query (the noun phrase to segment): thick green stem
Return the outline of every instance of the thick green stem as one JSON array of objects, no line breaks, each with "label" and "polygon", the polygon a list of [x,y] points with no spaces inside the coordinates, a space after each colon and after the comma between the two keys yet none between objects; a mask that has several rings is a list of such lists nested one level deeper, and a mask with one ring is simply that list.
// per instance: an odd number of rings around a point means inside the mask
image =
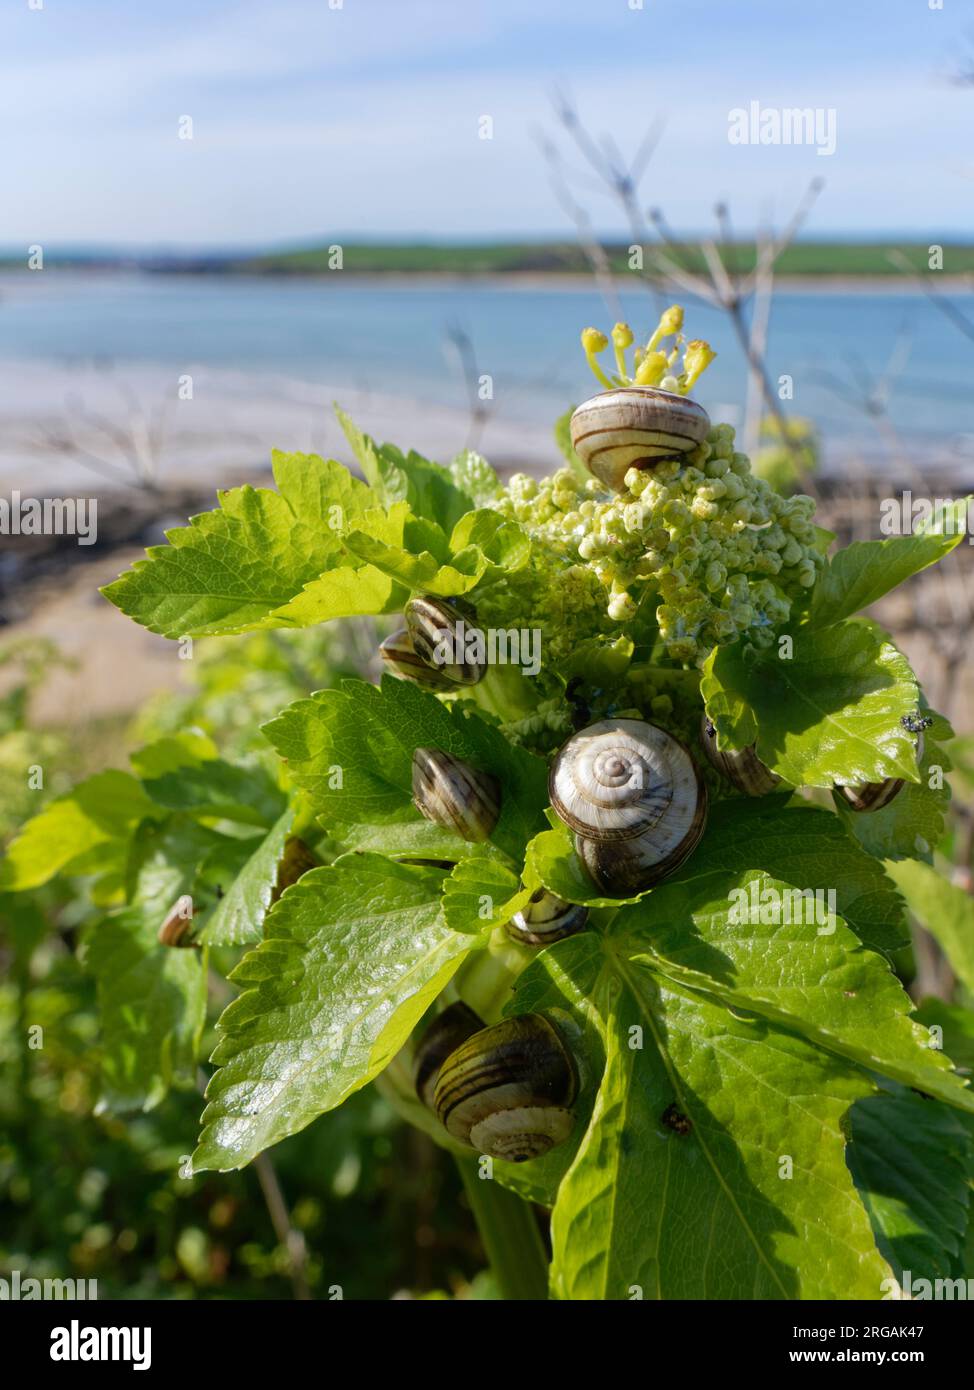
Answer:
[{"label": "thick green stem", "polygon": [[547,1299],[547,1258],[542,1237],[530,1205],[492,1179],[480,1179],[477,1159],[457,1156],[456,1160],[498,1290],[503,1299],[529,1301]]}]

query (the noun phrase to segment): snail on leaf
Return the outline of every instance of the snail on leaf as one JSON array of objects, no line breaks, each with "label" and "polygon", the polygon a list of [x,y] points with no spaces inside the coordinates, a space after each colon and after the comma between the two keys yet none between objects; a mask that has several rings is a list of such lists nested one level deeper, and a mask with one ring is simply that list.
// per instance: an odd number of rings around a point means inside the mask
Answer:
[{"label": "snail on leaf", "polygon": [[598,721],[568,739],[556,756],[549,775],[549,794],[554,812],[574,833],[575,851],[596,885],[609,896],[626,897],[644,891],[679,867],[698,845],[706,824],[707,789],[687,748],[663,729],[641,720],[621,718]]}]

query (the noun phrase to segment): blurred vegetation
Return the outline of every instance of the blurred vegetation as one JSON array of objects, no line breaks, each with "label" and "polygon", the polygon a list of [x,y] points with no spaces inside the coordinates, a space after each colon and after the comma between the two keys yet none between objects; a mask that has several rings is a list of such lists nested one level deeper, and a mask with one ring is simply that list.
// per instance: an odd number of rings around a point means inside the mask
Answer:
[{"label": "blurred vegetation", "polygon": [[[181,1177],[180,1167],[195,1146],[202,1100],[197,1090],[175,1090],[148,1114],[95,1113],[101,1088],[95,983],[75,953],[80,929],[93,910],[85,879],[0,898],[0,1276],[19,1269],[21,1277],[97,1279],[100,1298],[332,1298],[337,1285],[345,1298],[494,1296],[453,1160],[424,1135],[405,1125],[372,1086],[265,1155],[284,1200],[290,1233],[275,1224],[257,1165],[236,1173]],[[186,694],[160,696],[140,713],[131,729],[115,728],[111,761],[122,766],[127,746],[188,726],[203,729],[229,754],[260,748],[259,724],[288,702],[361,667],[376,640],[360,623],[331,632],[270,633],[197,643]],[[93,746],[103,767],[106,741],[96,730],[93,745],[69,731],[29,729],[30,695],[59,657],[47,643],[0,649],[8,693],[0,701],[1,836],[86,772]],[[208,1016],[207,1052],[224,997],[214,992]],[[47,785],[27,791],[25,768],[40,764]]]}]

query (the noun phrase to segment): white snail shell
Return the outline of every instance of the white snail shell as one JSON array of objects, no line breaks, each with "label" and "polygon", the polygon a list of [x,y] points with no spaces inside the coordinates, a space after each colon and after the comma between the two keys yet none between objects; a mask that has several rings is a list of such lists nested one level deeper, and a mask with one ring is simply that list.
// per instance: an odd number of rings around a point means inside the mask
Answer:
[{"label": "white snail shell", "polygon": [[541,1014],[529,1014],[508,1018],[471,1036],[443,1062],[434,1090],[434,1110],[451,1135],[482,1153],[515,1163],[537,1158],[569,1137],[574,1124],[572,1108],[578,1089],[577,1071],[571,1054],[558,1030]]},{"label": "white snail shell", "polygon": [[740,790],[750,796],[762,796],[773,790],[781,781],[780,777],[767,768],[757,756],[754,745],[738,750],[720,750],[717,746],[716,730],[711,721],[704,714],[701,730],[701,742],[708,759],[715,769],[730,781]]},{"label": "white snail shell", "polygon": [[[837,786],[833,792],[841,797],[850,810],[861,813],[873,812],[886,806],[899,794],[904,785],[904,778],[888,778],[880,782]],[[917,735],[917,751],[916,756],[918,764],[922,760],[925,744],[922,729]]]},{"label": "white snail shell", "polygon": [[386,669],[398,676],[429,688],[439,690],[449,689],[454,683],[441,674],[418,655],[407,629],[402,627],[391,634],[380,643],[378,650]]},{"label": "white snail shell", "polygon": [[488,840],[500,816],[500,787],[497,777],[474,768],[466,762],[438,749],[419,747],[414,750],[412,762],[412,781],[413,803],[424,817],[470,841],[476,842]]},{"label": "white snail shell", "polygon": [[602,720],[575,734],[559,751],[549,775],[549,793],[555,813],[575,832],[575,849],[595,883],[611,896],[626,896],[642,891],[673,871],[695,850],[706,825],[707,793],[699,771],[685,746],[664,730],[639,719]]},{"label": "white snail shell", "polygon": [[613,490],[623,491],[625,475],[629,468],[650,468],[656,463],[677,457],[692,450],[705,440],[710,429],[710,420],[704,408],[690,398],[649,386],[629,386],[606,391],[586,401],[575,410],[570,421],[571,439],[575,451],[592,473]]},{"label": "white snail shell", "polygon": [[441,598],[430,596],[419,596],[410,600],[405,609],[406,627],[415,652],[426,665],[450,684],[474,685],[482,679],[486,671],[486,664],[469,661],[464,654],[460,661],[443,661],[444,650],[457,656],[458,624],[468,625],[472,620],[471,616],[457,604]]},{"label": "white snail shell", "polygon": [[589,915],[587,907],[569,902],[540,887],[532,896],[528,904],[506,924],[506,930],[513,939],[528,945],[543,947],[584,929]]},{"label": "white snail shell", "polygon": [[443,1062],[465,1040],[486,1027],[483,1021],[466,1003],[459,1001],[450,1005],[434,1018],[419,1042],[414,1059],[414,1078],[417,1095],[428,1108],[432,1109],[434,1091]]}]

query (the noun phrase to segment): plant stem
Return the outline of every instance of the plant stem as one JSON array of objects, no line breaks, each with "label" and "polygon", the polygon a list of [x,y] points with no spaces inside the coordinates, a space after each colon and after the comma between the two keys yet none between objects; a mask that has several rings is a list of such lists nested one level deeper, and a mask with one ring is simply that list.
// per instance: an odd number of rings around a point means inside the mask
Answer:
[{"label": "plant stem", "polygon": [[545,1300],[547,1296],[547,1258],[540,1232],[530,1205],[495,1181],[479,1178],[477,1159],[457,1156],[456,1160],[500,1296],[506,1300]]}]

